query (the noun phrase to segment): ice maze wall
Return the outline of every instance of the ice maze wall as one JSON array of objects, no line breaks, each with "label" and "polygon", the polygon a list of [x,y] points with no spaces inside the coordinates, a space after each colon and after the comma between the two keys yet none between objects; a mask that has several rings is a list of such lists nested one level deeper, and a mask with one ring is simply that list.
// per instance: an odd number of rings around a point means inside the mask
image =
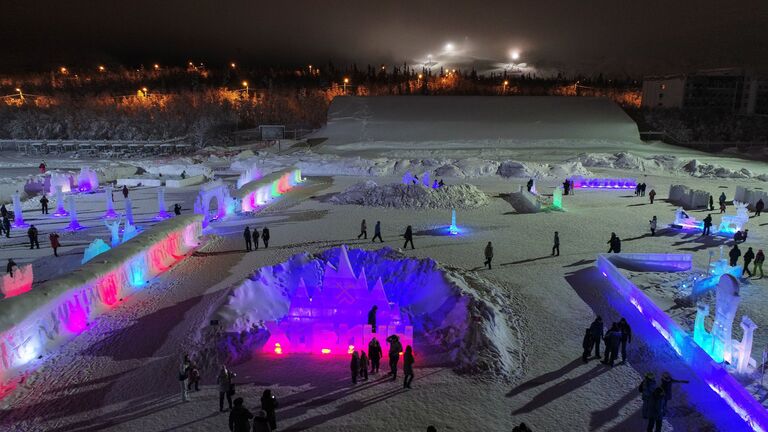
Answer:
[{"label": "ice maze wall", "polygon": [[668,199],[675,204],[680,205],[685,209],[690,209],[707,208],[709,203],[710,195],[708,192],[700,190],[694,190],[682,185],[671,185],[670,188]]},{"label": "ice maze wall", "polygon": [[186,215],[163,221],[131,240],[99,255],[98,259],[89,262],[65,276],[47,282],[24,294],[3,300],[0,304],[0,383],[8,383],[18,374],[34,367],[34,360],[87,329],[90,321],[114,307],[124,298],[142,289],[146,282],[182,260],[197,246],[202,230],[202,215]]},{"label": "ice maze wall", "polygon": [[255,210],[297,186],[305,181],[302,177],[300,169],[291,168],[283,171],[274,173],[245,184],[237,191],[237,196],[241,201],[241,210],[245,212]]}]

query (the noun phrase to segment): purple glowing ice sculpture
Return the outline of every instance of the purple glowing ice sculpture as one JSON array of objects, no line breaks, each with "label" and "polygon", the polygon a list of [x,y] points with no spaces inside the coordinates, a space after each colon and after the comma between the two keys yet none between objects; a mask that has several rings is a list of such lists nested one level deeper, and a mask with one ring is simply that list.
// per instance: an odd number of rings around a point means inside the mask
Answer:
[{"label": "purple glowing ice sculpture", "polygon": [[65,200],[62,186],[57,185],[55,191],[57,208],[53,215],[59,217],[67,216],[69,214],[65,208]]},{"label": "purple glowing ice sculpture", "polygon": [[106,219],[110,219],[118,217],[118,214],[115,212],[113,198],[112,194],[113,190],[112,186],[105,186],[105,191],[106,209],[105,214],[101,217]]},{"label": "purple glowing ice sculpture", "polygon": [[158,209],[159,207],[158,213],[155,219],[161,220],[162,219],[166,219],[171,217],[169,213],[166,210],[165,197],[164,193],[166,188],[162,187],[158,187],[157,193]]},{"label": "purple glowing ice sculpture", "polygon": [[133,213],[132,212],[132,202],[129,198],[125,198],[125,210],[126,224],[133,225],[134,225]]},{"label": "purple glowing ice sculpture", "polygon": [[72,231],[76,231],[85,228],[80,225],[77,219],[77,214],[75,198],[72,194],[67,197],[67,202],[69,210],[70,222],[68,229]]},{"label": "purple glowing ice sculpture", "polygon": [[14,216],[14,220],[13,227],[25,227],[29,225],[24,222],[22,211],[22,207],[20,198],[20,194],[17,190],[12,196],[13,202]]}]

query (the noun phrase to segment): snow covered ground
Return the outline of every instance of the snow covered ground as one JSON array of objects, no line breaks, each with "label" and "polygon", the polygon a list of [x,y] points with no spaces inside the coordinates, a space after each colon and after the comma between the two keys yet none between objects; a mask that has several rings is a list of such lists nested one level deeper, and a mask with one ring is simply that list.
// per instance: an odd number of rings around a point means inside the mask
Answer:
[{"label": "snow covered ground", "polygon": [[[591,267],[597,253],[605,252],[610,231],[622,237],[625,252],[692,251],[697,267],[706,267],[708,250],[724,242],[669,232],[652,238],[647,233],[648,219],[657,214],[661,224],[673,221],[674,206],[663,201],[672,183],[733,197],[737,185],[766,188],[759,176],[768,172],[765,164],[697,153],[660,144],[623,146],[582,143],[580,147],[562,145],[532,152],[529,148],[479,149],[360,150],[353,155],[324,150],[237,157],[237,153],[207,159],[200,169],[232,183],[241,169],[256,161],[268,172],[295,164],[310,180],[261,212],[212,224],[208,245],[94,323],[89,330],[41,361],[38,370],[0,403],[0,429],[12,431],[173,430],[226,430],[226,414],[218,414],[215,350],[203,343],[212,315],[229,293],[260,267],[277,264],[305,251],[316,254],[345,243],[355,248],[378,249],[381,244],[356,239],[360,220],[381,220],[385,247],[400,248],[405,225],[413,225],[416,250],[404,250],[406,256],[429,258],[498,287],[483,295],[506,297],[511,303],[506,318],[520,331],[507,333],[523,346],[519,369],[508,378],[457,374],[438,354],[416,352],[416,378],[411,391],[404,391],[401,384],[378,379],[352,387],[348,382],[348,358],[289,356],[278,359],[262,355],[232,367],[237,372],[238,394],[254,409],[263,388],[272,388],[282,403],[277,413],[280,430],[360,431],[423,430],[432,423],[440,430],[507,430],[523,420],[536,431],[579,430],[614,431],[642,430],[638,385],[644,372],[669,370],[683,380],[690,372],[677,363],[671,350],[635,339],[628,364],[609,369],[593,361],[585,366],[580,360],[583,331],[599,312],[608,323],[618,318],[605,297],[607,291]],[[327,198],[361,182],[400,183],[403,171],[436,170],[444,166],[457,167],[442,174],[448,184],[471,183],[490,199],[486,206],[458,211],[459,237],[434,234],[450,223],[450,209],[376,207],[329,203]],[[659,192],[655,205],[626,191],[582,190],[564,198],[564,212],[519,214],[500,196],[518,189],[534,171],[539,193],[548,194],[570,173],[610,177],[634,177]],[[0,238],[0,261],[34,262],[38,279],[54,277],[80,264],[78,251],[97,235],[107,239],[106,228],[96,219],[103,210],[103,193],[77,198],[83,225],[95,227],[62,237],[66,255],[55,262],[45,241],[41,251],[25,249],[25,237]],[[733,418],[712,415],[687,403],[693,398],[682,385],[672,401],[664,431],[744,430]],[[201,389],[188,404],[179,402],[177,372],[180,355],[189,351],[204,367]],[[736,172],[746,167],[753,174],[745,178],[720,177],[710,169],[684,172],[678,162],[650,166],[646,161],[659,154],[720,166]],[[271,248],[245,254],[241,234],[245,226],[271,228]],[[157,212],[154,189],[142,187],[132,192],[141,226]],[[767,222],[751,219],[749,245],[760,249],[768,236]],[[177,201],[190,210],[197,187],[165,192],[168,206]],[[43,240],[51,229],[61,229],[69,220],[53,220],[25,211],[28,220],[41,226]],[[4,152],[1,157],[17,170],[34,170],[39,161]],[[493,270],[483,269],[483,247],[491,240],[496,248]],[[550,257],[553,231],[560,232],[561,256]],[[765,341],[768,322],[758,322],[756,336]],[[764,291],[767,279],[751,281],[750,290]],[[165,164],[195,166],[196,156]],[[48,159],[53,170],[71,161]],[[712,410],[723,410],[722,402],[712,399]],[[629,157],[597,156],[630,151]],[[122,197],[115,193],[116,211],[121,209]],[[9,171],[14,178],[26,172]]]}]

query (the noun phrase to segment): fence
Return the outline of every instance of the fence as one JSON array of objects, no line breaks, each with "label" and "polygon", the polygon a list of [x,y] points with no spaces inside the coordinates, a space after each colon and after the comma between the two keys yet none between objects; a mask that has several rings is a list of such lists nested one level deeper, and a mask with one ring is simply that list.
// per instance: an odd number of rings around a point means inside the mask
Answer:
[{"label": "fence", "polygon": [[185,153],[193,150],[193,146],[188,143],[188,137],[184,136],[166,140],[66,140],[12,139],[0,140],[0,150],[14,150],[30,155],[58,154],[69,152],[77,152],[92,156],[99,155],[110,151],[120,154],[156,154],[163,155],[168,154]]}]

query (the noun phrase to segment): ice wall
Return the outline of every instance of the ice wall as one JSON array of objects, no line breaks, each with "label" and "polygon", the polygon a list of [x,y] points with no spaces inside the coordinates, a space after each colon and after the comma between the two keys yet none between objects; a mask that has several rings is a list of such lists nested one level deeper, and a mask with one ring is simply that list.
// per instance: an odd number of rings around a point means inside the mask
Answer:
[{"label": "ice wall", "polygon": [[122,245],[100,255],[100,259],[89,262],[66,275],[46,282],[24,295],[3,300],[0,304],[0,383],[5,383],[15,378],[16,374],[34,367],[34,360],[87,329],[88,323],[102,313],[116,306],[120,300],[140,289],[149,279],[165,271],[174,264],[184,259],[191,250],[198,246],[198,239],[201,234],[202,217],[198,215],[184,215],[158,223],[150,230]]},{"label": "ice wall", "polygon": [[707,191],[689,189],[687,186],[681,185],[671,185],[668,199],[673,203],[681,206],[685,209],[692,209],[707,208],[709,204],[710,195]]},{"label": "ice wall", "polygon": [[27,292],[31,290],[34,276],[32,264],[27,264],[18,267],[14,272],[13,278],[8,274],[3,275],[0,281],[0,290],[5,298],[13,297]]},{"label": "ice wall", "polygon": [[277,172],[243,185],[236,193],[236,198],[241,199],[241,211],[253,211],[297,186],[305,181],[302,177],[299,169],[292,168],[287,170]]},{"label": "ice wall", "polygon": [[745,188],[741,186],[737,186],[736,189],[734,200],[735,201],[743,202],[748,204],[750,208],[754,209],[758,201],[762,199],[765,205],[768,205],[768,192],[761,190],[756,190]]},{"label": "ice wall", "polygon": [[246,184],[263,177],[261,171],[255,166],[251,166],[241,173],[237,181],[237,189],[241,189]]}]

